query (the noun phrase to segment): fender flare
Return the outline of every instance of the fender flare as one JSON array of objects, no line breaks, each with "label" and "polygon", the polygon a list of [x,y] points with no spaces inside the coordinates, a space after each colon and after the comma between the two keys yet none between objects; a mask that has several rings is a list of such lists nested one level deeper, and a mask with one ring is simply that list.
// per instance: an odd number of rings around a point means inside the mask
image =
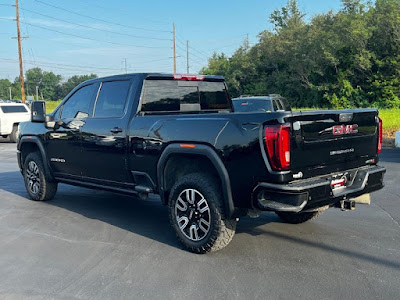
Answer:
[{"label": "fender flare", "polygon": [[43,163],[45,169],[45,173],[48,179],[53,180],[55,179],[51,173],[49,163],[47,159],[47,155],[44,148],[43,144],[40,138],[36,136],[24,136],[22,137],[21,137],[17,146],[18,165],[21,171],[24,163],[21,151],[22,145],[26,143],[34,143],[38,148],[42,157]]},{"label": "fender flare", "polygon": [[159,194],[161,198],[162,203],[167,205],[168,199],[165,199],[165,189],[164,170],[167,162],[169,158],[172,154],[183,154],[200,155],[205,157],[209,159],[214,166],[217,171],[221,181],[222,188],[222,192],[224,203],[225,210],[227,218],[231,218],[234,212],[234,206],[229,175],[222,161],[215,151],[209,146],[204,145],[200,144],[193,144],[196,146],[192,148],[183,148],[178,144],[169,144],[165,149],[159,159],[157,166],[157,177]]}]

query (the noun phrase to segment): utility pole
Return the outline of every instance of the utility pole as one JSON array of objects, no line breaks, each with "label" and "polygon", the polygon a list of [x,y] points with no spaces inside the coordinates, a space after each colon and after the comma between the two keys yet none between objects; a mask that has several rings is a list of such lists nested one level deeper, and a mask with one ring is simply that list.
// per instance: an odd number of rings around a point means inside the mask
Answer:
[{"label": "utility pole", "polygon": [[12,100],[12,92],[11,94],[12,89],[13,88],[9,87],[9,99]]},{"label": "utility pole", "polygon": [[189,74],[189,42],[187,39],[187,74]]},{"label": "utility pole", "polygon": [[176,43],[175,38],[176,40],[175,35],[175,25],[173,22],[173,72],[175,75],[176,71]]},{"label": "utility pole", "polygon": [[17,33],[18,44],[19,58],[19,63],[20,73],[21,93],[22,103],[25,103],[25,97],[24,82],[23,65],[22,60],[21,41],[20,27],[19,16],[19,9],[18,0],[16,0],[16,13]]},{"label": "utility pole", "polygon": [[125,73],[129,73],[127,71],[127,59],[125,57],[124,61],[125,71]]},{"label": "utility pole", "polygon": [[39,86],[36,86],[36,100],[39,100],[38,89],[39,91]]}]

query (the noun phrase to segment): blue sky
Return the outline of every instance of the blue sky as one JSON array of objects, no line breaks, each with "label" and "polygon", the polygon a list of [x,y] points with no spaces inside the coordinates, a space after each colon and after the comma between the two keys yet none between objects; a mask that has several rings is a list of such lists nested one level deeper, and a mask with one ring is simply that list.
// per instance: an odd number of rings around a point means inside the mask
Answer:
[{"label": "blue sky", "polygon": [[[128,72],[144,72],[149,71],[172,72],[172,23],[175,22],[177,37],[177,73],[186,73],[186,41],[189,40],[189,59],[190,73],[196,73],[207,63],[207,59],[214,51],[232,54],[238,46],[242,44],[248,34],[251,44],[257,43],[257,34],[263,30],[272,28],[268,21],[270,13],[286,4],[286,0],[255,0],[241,1],[237,0],[167,1],[163,0],[142,1],[71,0],[65,1],[39,0],[20,0],[21,34],[30,38],[23,40],[24,70],[37,66],[45,70],[50,70],[67,78],[75,74],[95,73],[101,76],[125,72],[123,61],[126,59]],[[17,41],[10,38],[16,35],[15,8],[10,6],[16,2],[12,0],[0,0],[0,78],[14,79],[19,74],[18,63]],[[341,0],[298,0],[299,7],[309,17],[332,9],[336,11],[341,7]]]}]

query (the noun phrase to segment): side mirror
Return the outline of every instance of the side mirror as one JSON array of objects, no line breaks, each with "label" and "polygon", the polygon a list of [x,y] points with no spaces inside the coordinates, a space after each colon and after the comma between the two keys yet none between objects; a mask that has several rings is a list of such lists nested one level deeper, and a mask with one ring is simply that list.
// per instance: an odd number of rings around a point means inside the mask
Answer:
[{"label": "side mirror", "polygon": [[32,102],[31,111],[31,121],[34,122],[42,123],[46,122],[46,111],[45,102],[43,101],[34,101]]}]

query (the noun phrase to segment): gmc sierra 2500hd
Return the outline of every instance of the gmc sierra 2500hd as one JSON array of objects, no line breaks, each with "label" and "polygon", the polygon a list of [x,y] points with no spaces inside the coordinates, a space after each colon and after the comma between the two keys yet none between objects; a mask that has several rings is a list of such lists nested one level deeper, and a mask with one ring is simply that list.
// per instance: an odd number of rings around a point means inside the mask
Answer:
[{"label": "gmc sierra 2500hd", "polygon": [[18,146],[18,160],[29,197],[34,200],[49,200],[55,195],[58,182],[146,197],[150,193],[159,194],[162,204],[169,205],[169,218],[178,238],[191,252],[204,253],[220,249],[227,245],[234,235],[238,218],[254,211],[273,211],[286,222],[299,223],[315,218],[324,210],[334,206],[349,210],[354,208],[353,197],[372,192],[382,188],[385,169],[377,165],[382,145],[382,126],[376,109],[365,109],[295,112],[290,111],[235,113],[223,78],[219,76],[151,74],[120,75],[86,81],[75,88],[50,115],[45,115],[45,103],[33,102],[31,121],[20,125],[21,136]]}]

